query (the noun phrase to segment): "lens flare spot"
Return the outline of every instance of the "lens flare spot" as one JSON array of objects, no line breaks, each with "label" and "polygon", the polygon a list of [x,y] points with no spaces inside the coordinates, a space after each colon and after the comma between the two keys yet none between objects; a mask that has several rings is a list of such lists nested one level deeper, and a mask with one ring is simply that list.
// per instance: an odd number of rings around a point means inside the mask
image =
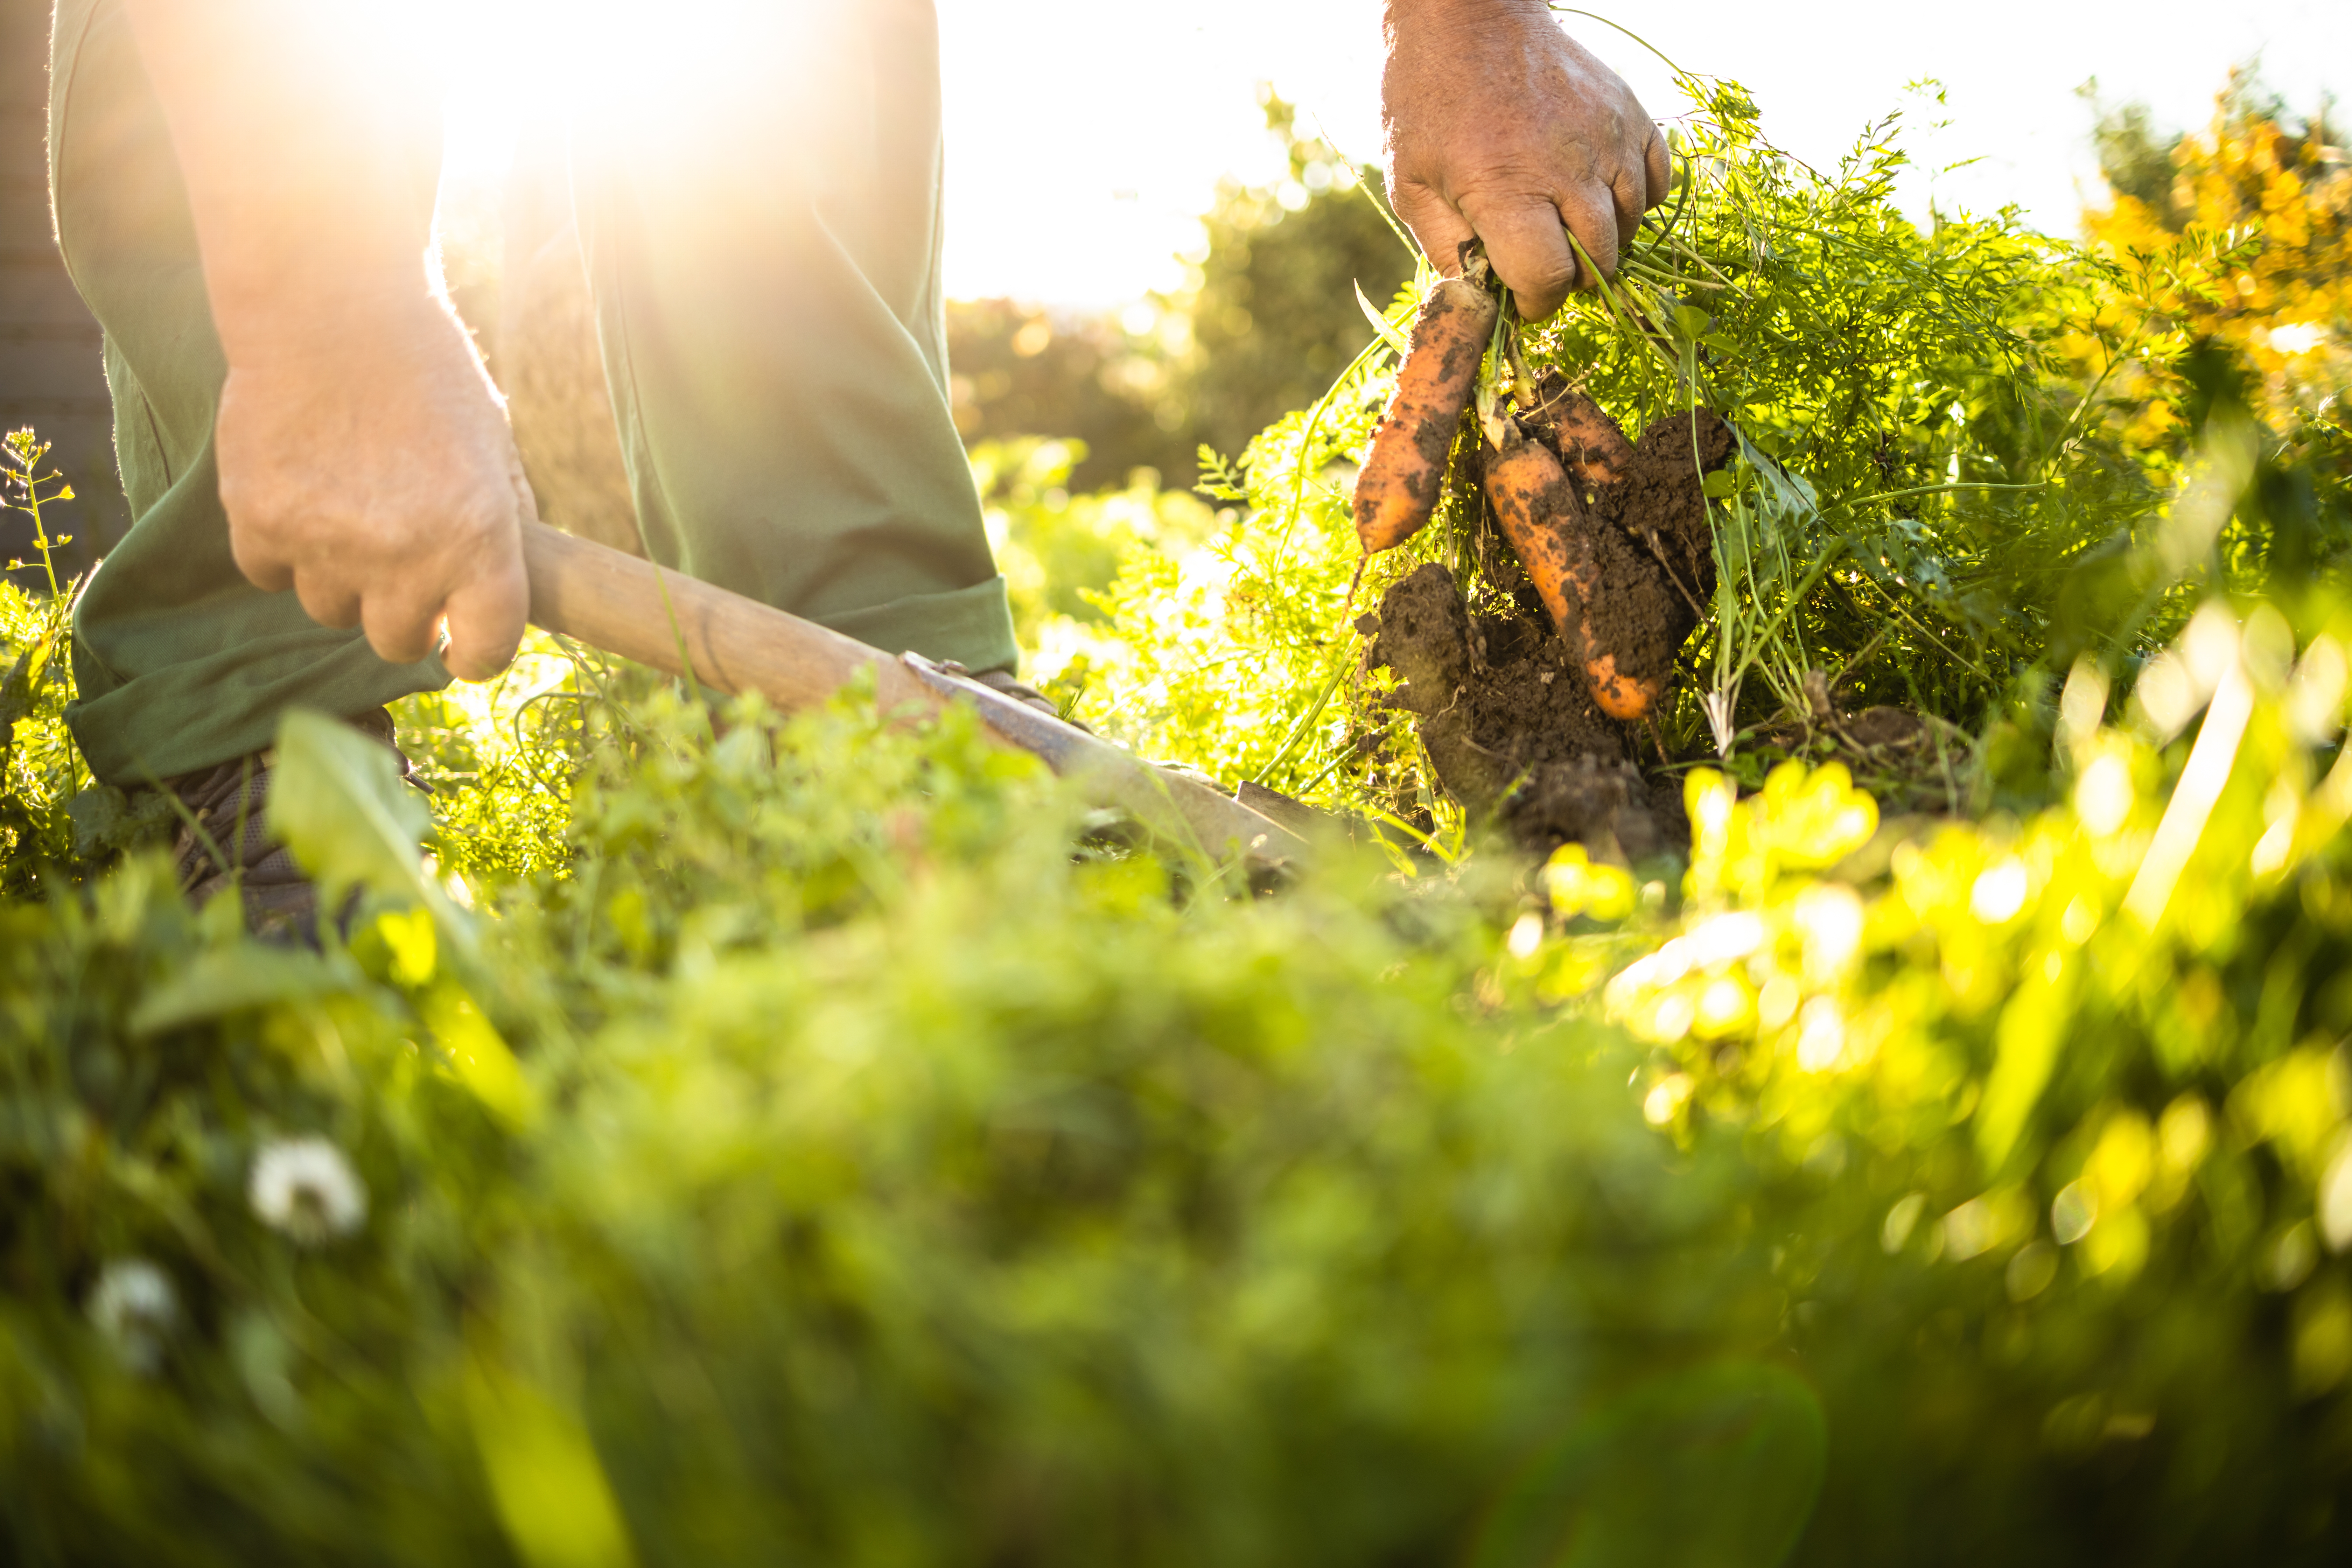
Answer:
[{"label": "lens flare spot", "polygon": [[2062,1245],[2073,1245],[2087,1235],[2096,1221],[2097,1214],[2095,1200],[2081,1182],[2075,1182],[2063,1186],[2053,1200],[2051,1217],[2053,1235]]},{"label": "lens flare spot", "polygon": [[2028,873],[2023,862],[2011,858],[1987,869],[1975,879],[1970,893],[1970,911],[1979,922],[1990,925],[2006,924],[2022,910],[2029,892]]},{"label": "lens flare spot", "polygon": [[1662,1127],[1674,1121],[1690,1097],[1693,1089],[1692,1079],[1685,1074],[1676,1073],[1664,1078],[1652,1088],[1643,1101],[1643,1116],[1651,1125]]},{"label": "lens flare spot", "polygon": [[1829,981],[1843,974],[1859,951],[1864,929],[1864,910],[1860,897],[1853,889],[1838,883],[1817,883],[1804,889],[1792,903],[1791,915],[1803,941],[1806,973],[1819,981]]},{"label": "lens flare spot", "polygon": [[2084,771],[2076,786],[2074,799],[2077,813],[2084,827],[2096,837],[2108,837],[2122,828],[2130,816],[2137,797],[2128,764],[2121,756],[2108,755],[2096,758]]},{"label": "lens flare spot", "polygon": [[1754,998],[1747,984],[1736,975],[1724,975],[1712,980],[1702,989],[1696,1008],[1695,1027],[1703,1038],[1719,1039],[1741,1031],[1755,1016]]},{"label": "lens flare spot", "polygon": [[1545,924],[1541,916],[1531,910],[1521,915],[1510,930],[1507,942],[1507,949],[1513,958],[1524,962],[1533,957],[1540,946]]},{"label": "lens flare spot", "polygon": [[1797,1051],[1798,1065],[1807,1072],[1822,1072],[1836,1065],[1843,1054],[1846,1039],[1844,1021],[1833,999],[1818,996],[1805,1005]]}]

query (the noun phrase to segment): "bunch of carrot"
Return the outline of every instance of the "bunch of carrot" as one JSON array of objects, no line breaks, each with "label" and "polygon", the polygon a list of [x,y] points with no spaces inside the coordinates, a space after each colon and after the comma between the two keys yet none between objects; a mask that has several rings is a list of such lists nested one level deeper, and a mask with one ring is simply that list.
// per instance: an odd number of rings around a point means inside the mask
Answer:
[{"label": "bunch of carrot", "polygon": [[[1491,450],[1485,464],[1484,492],[1602,711],[1626,721],[1650,718],[1672,674],[1672,647],[1661,661],[1655,638],[1614,643],[1612,629],[1677,614],[1675,605],[1632,604],[1631,599],[1669,599],[1674,591],[1654,560],[1630,552],[1591,506],[1626,479],[1633,451],[1622,431],[1588,398],[1565,391],[1547,402],[1523,383],[1517,389],[1519,417],[1497,408],[1481,418]],[[1406,542],[1428,521],[1443,489],[1454,431],[1476,391],[1481,366],[1497,329],[1499,306],[1483,258],[1473,252],[1460,275],[1438,281],[1421,307],[1391,402],[1378,426],[1355,489],[1353,515],[1365,558]]]}]

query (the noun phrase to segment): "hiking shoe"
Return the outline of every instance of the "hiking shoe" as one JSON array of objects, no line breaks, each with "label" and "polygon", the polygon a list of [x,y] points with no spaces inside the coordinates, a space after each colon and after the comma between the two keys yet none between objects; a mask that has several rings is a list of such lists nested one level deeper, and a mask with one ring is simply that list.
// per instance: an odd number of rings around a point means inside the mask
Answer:
[{"label": "hiking shoe", "polygon": [[[274,772],[274,752],[264,751],[163,781],[163,786],[186,810],[173,846],[180,889],[198,909],[235,882],[239,891],[249,931],[267,941],[314,943],[320,910],[318,891],[268,828],[268,796]],[[394,752],[404,779],[415,784],[413,763],[398,750],[390,713],[379,708],[345,721]]]}]

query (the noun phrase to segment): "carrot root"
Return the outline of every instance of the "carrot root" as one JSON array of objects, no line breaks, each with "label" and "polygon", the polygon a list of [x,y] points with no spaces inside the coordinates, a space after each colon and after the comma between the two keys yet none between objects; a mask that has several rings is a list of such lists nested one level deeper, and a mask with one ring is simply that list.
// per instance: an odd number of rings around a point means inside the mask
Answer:
[{"label": "carrot root", "polygon": [[[1529,574],[1561,639],[1602,711],[1621,721],[1639,721],[1649,717],[1666,688],[1678,636],[1663,639],[1640,634],[1672,624],[1671,590],[1656,563],[1588,511],[1571,478],[1549,447],[1506,420],[1501,448],[1486,457],[1486,496],[1503,531]],[[1630,646],[1615,645],[1629,627],[1635,634]]]},{"label": "carrot root", "polygon": [[1429,294],[1415,322],[1410,351],[1399,370],[1396,390],[1380,423],[1355,488],[1353,508],[1360,545],[1367,555],[1403,544],[1428,521],[1442,490],[1455,428],[1474,393],[1480,365],[1498,308],[1485,286],[1484,267],[1475,264],[1463,276],[1442,280]]},{"label": "carrot root", "polygon": [[1612,718],[1631,721],[1646,719],[1664,689],[1663,679],[1635,678],[1619,673],[1614,655],[1605,653],[1587,662],[1584,668],[1598,707]]},{"label": "carrot root", "polygon": [[1584,531],[1583,509],[1557,458],[1539,442],[1528,438],[1514,421],[1506,420],[1500,449],[1486,455],[1485,482],[1488,501],[1506,537],[1528,574],[1559,636],[1573,650],[1581,646],[1585,600],[1597,583],[1585,552],[1579,549]]},{"label": "carrot root", "polygon": [[1625,480],[1633,462],[1634,447],[1610,416],[1589,395],[1572,388],[1566,377],[1555,370],[1546,372],[1538,384],[1538,401],[1525,421],[1527,428],[1555,453],[1581,495],[1591,498]]}]

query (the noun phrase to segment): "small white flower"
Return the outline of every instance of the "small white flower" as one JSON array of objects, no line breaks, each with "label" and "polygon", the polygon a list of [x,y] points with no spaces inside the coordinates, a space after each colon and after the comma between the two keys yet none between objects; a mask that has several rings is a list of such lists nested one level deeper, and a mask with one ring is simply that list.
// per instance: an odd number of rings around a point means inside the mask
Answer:
[{"label": "small white flower", "polygon": [[95,1327],[108,1339],[129,1369],[142,1375],[152,1374],[161,1363],[164,1342],[177,1323],[178,1309],[175,1292],[169,1277],[160,1267],[142,1258],[131,1258],[108,1262],[86,1301],[86,1310]]},{"label": "small white flower", "polygon": [[258,1218],[304,1246],[316,1246],[355,1230],[366,1218],[367,1190],[342,1152],[324,1138],[310,1137],[265,1144],[254,1162],[248,1190],[249,1201]]}]

